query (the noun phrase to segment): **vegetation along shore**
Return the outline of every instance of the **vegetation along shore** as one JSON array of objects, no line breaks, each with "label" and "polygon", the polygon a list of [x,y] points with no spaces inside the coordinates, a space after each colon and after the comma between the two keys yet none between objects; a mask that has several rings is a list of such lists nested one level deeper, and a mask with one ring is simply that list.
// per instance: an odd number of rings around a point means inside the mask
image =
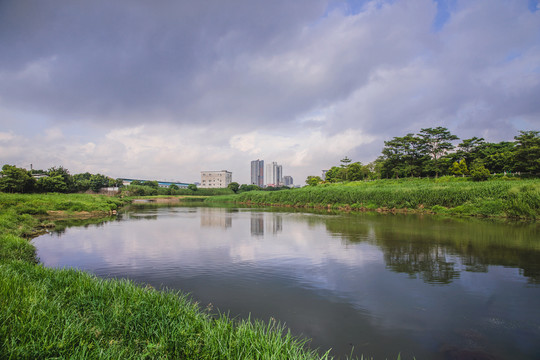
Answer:
[{"label": "vegetation along shore", "polygon": [[90,358],[115,359],[166,358],[189,359],[327,359],[329,355],[306,349],[304,340],[293,337],[285,327],[273,321],[233,320],[226,316],[212,313],[210,309],[202,309],[183,294],[144,288],[126,280],[105,280],[77,270],[61,269],[48,269],[38,264],[34,246],[28,241],[36,232],[53,225],[48,215],[52,211],[62,211],[74,217],[82,212],[106,216],[127,201],[117,198],[83,194],[0,194],[0,332],[0,353],[3,358],[23,359],[48,358]]},{"label": "vegetation along shore", "polygon": [[229,202],[243,204],[340,209],[347,210],[390,212],[396,211],[407,212],[422,212],[466,216],[483,216],[536,219],[540,216],[540,179],[519,180],[501,179],[482,182],[475,182],[465,178],[444,177],[436,179],[408,179],[363,181],[333,184],[329,183],[295,189],[271,192],[257,191],[244,192],[236,195],[209,197],[206,202]]}]

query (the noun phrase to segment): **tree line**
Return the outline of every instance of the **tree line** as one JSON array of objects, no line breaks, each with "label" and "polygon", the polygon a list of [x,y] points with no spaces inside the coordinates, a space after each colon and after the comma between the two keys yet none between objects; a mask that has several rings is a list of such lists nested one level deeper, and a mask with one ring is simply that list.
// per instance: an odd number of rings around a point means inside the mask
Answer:
[{"label": "tree line", "polygon": [[101,174],[92,174],[87,172],[78,174],[71,175],[67,169],[61,166],[57,167],[53,167],[47,170],[27,170],[23,168],[19,168],[13,165],[4,164],[0,173],[0,191],[11,193],[37,193],[54,192],[67,193],[84,192],[90,190],[97,192],[102,188],[107,187],[111,187],[122,186],[122,179],[114,179]]},{"label": "tree line", "polygon": [[497,143],[486,142],[483,138],[474,137],[462,140],[459,144],[455,145],[459,138],[445,127],[423,128],[416,134],[411,133],[385,141],[382,153],[374,162],[364,165],[359,162],[353,162],[347,157],[341,160],[341,164],[330,168],[326,173],[325,179],[315,176],[309,176],[305,182],[309,185],[315,185],[322,181],[332,182],[355,181],[369,179],[415,177],[437,177],[443,175],[469,175],[475,180],[485,180],[493,173],[522,173],[536,176],[540,174],[540,131],[521,131],[514,138],[513,142],[504,141]]}]

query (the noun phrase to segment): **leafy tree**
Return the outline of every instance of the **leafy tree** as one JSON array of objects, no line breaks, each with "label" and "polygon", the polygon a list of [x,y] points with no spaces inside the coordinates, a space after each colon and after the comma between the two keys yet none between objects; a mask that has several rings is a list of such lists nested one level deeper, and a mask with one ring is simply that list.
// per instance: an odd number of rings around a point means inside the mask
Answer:
[{"label": "leafy tree", "polygon": [[95,192],[99,192],[100,189],[109,185],[109,179],[105,176],[100,174],[96,174],[91,176],[89,181],[90,183],[90,189]]},{"label": "leafy tree", "polygon": [[458,146],[458,149],[455,154],[453,158],[457,161],[464,158],[466,163],[470,164],[479,157],[480,149],[486,144],[483,138],[472,137],[472,138],[463,140]]},{"label": "leafy tree", "polygon": [[513,137],[516,141],[515,152],[515,171],[528,172],[535,174],[540,174],[540,131],[520,131],[520,135]]},{"label": "leafy tree", "polygon": [[345,176],[344,175],[344,168],[335,166],[331,167],[326,173],[325,177],[325,181],[332,182],[334,182],[343,181]]},{"label": "leafy tree", "polygon": [[159,187],[159,183],[156,181],[146,181],[142,182],[143,187],[144,186],[146,186],[156,189],[160,188]]},{"label": "leafy tree", "polygon": [[55,175],[53,176],[49,176],[40,178],[37,182],[37,189],[41,192],[59,192],[64,193],[69,191],[68,187],[62,175]]},{"label": "leafy tree", "polygon": [[235,193],[237,193],[239,189],[240,186],[239,183],[235,182],[231,182],[228,186],[228,188],[232,190]]},{"label": "leafy tree", "polygon": [[318,176],[308,176],[306,180],[306,184],[310,186],[315,186],[322,182],[322,179]]},{"label": "leafy tree", "polygon": [[[73,178],[70,174],[68,170],[62,166],[58,166],[60,167],[53,167],[49,169],[48,168],[47,174],[48,172],[49,177],[53,177],[60,176],[65,185],[66,189],[65,191],[56,191],[59,192],[64,192],[73,191]],[[63,186],[58,187],[63,189]]]},{"label": "leafy tree", "polygon": [[241,184],[238,191],[241,192],[245,192],[257,190],[261,190],[262,189],[258,186],[254,184],[246,185],[248,184]]},{"label": "leafy tree", "polygon": [[141,186],[143,185],[143,182],[139,180],[133,180],[130,184],[130,185]]},{"label": "leafy tree", "polygon": [[428,170],[435,172],[436,178],[441,171],[442,165],[440,159],[453,149],[454,145],[450,142],[459,139],[457,136],[452,134],[447,128],[441,127],[435,128],[427,128],[421,129],[420,133],[418,134],[421,140],[421,145],[425,152],[430,156],[431,160],[429,164]]},{"label": "leafy tree", "polygon": [[423,166],[427,158],[424,150],[424,146],[422,140],[410,133],[403,137],[395,137],[389,141],[385,141],[385,146],[382,152],[382,161],[381,172],[383,176],[387,177],[414,176],[420,176],[422,172]]},{"label": "leafy tree", "polygon": [[455,175],[467,175],[469,172],[466,163],[466,162],[464,158],[459,161],[455,161],[450,169],[450,172]]},{"label": "leafy tree", "polygon": [[11,165],[6,164],[2,168],[0,180],[0,191],[14,193],[12,192],[17,192],[21,193],[30,192],[34,189],[35,184],[35,180],[27,170]]},{"label": "leafy tree", "polygon": [[471,167],[471,171],[470,172],[471,176],[474,181],[483,181],[487,180],[490,176],[490,174],[489,170],[485,168],[483,164],[479,161],[475,161]]},{"label": "leafy tree", "polygon": [[367,177],[368,173],[369,175],[369,170],[365,167],[359,162],[355,162],[350,164],[347,168],[348,180],[351,181],[358,181],[362,180]]},{"label": "leafy tree", "polygon": [[188,189],[193,191],[197,191],[197,186],[194,184],[189,184],[188,187]]},{"label": "leafy tree", "polygon": [[484,166],[491,172],[496,173],[509,172],[513,171],[515,166],[514,157],[515,142],[500,142],[498,143],[485,143],[479,148],[477,160],[481,160]]},{"label": "leafy tree", "polygon": [[179,187],[175,184],[171,184],[170,186],[169,184],[169,189],[172,190],[179,190]]}]

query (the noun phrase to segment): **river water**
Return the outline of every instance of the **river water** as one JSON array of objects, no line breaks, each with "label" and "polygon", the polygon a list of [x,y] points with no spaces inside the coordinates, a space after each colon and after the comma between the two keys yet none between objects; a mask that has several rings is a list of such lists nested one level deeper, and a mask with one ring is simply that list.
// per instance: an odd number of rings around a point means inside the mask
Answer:
[{"label": "river water", "polygon": [[540,359],[540,226],[535,223],[509,223],[463,219],[448,219],[414,215],[346,214],[329,214],[297,212],[287,210],[201,207],[153,207],[134,207],[119,215],[117,220],[82,226],[72,226],[34,239],[40,261],[47,267],[74,267],[105,277],[127,278],[159,288],[177,289],[189,293],[204,308],[208,307],[234,317],[273,318],[287,325],[295,335],[310,338],[309,346],[325,351],[331,348],[334,356],[344,358],[352,353],[381,359],[394,358],[400,353],[402,359],[504,359]]}]

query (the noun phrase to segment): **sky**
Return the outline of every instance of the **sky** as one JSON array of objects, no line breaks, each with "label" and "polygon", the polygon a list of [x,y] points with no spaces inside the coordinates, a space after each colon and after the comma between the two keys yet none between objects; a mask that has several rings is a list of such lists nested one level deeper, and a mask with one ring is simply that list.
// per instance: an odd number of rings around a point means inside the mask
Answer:
[{"label": "sky", "polygon": [[227,170],[233,172],[233,182],[250,183],[250,161],[258,159],[283,165],[283,174],[293,176],[295,184],[303,185],[308,175],[319,175],[346,156],[365,165],[379,156],[386,140],[429,127],[444,126],[462,139],[478,136],[492,142],[511,141],[522,130],[540,130],[540,0],[207,0],[203,1],[171,0],[151,1],[128,0],[0,0],[0,163],[36,169],[64,166],[73,174],[86,171],[116,177],[188,182],[199,181],[202,170]]}]

